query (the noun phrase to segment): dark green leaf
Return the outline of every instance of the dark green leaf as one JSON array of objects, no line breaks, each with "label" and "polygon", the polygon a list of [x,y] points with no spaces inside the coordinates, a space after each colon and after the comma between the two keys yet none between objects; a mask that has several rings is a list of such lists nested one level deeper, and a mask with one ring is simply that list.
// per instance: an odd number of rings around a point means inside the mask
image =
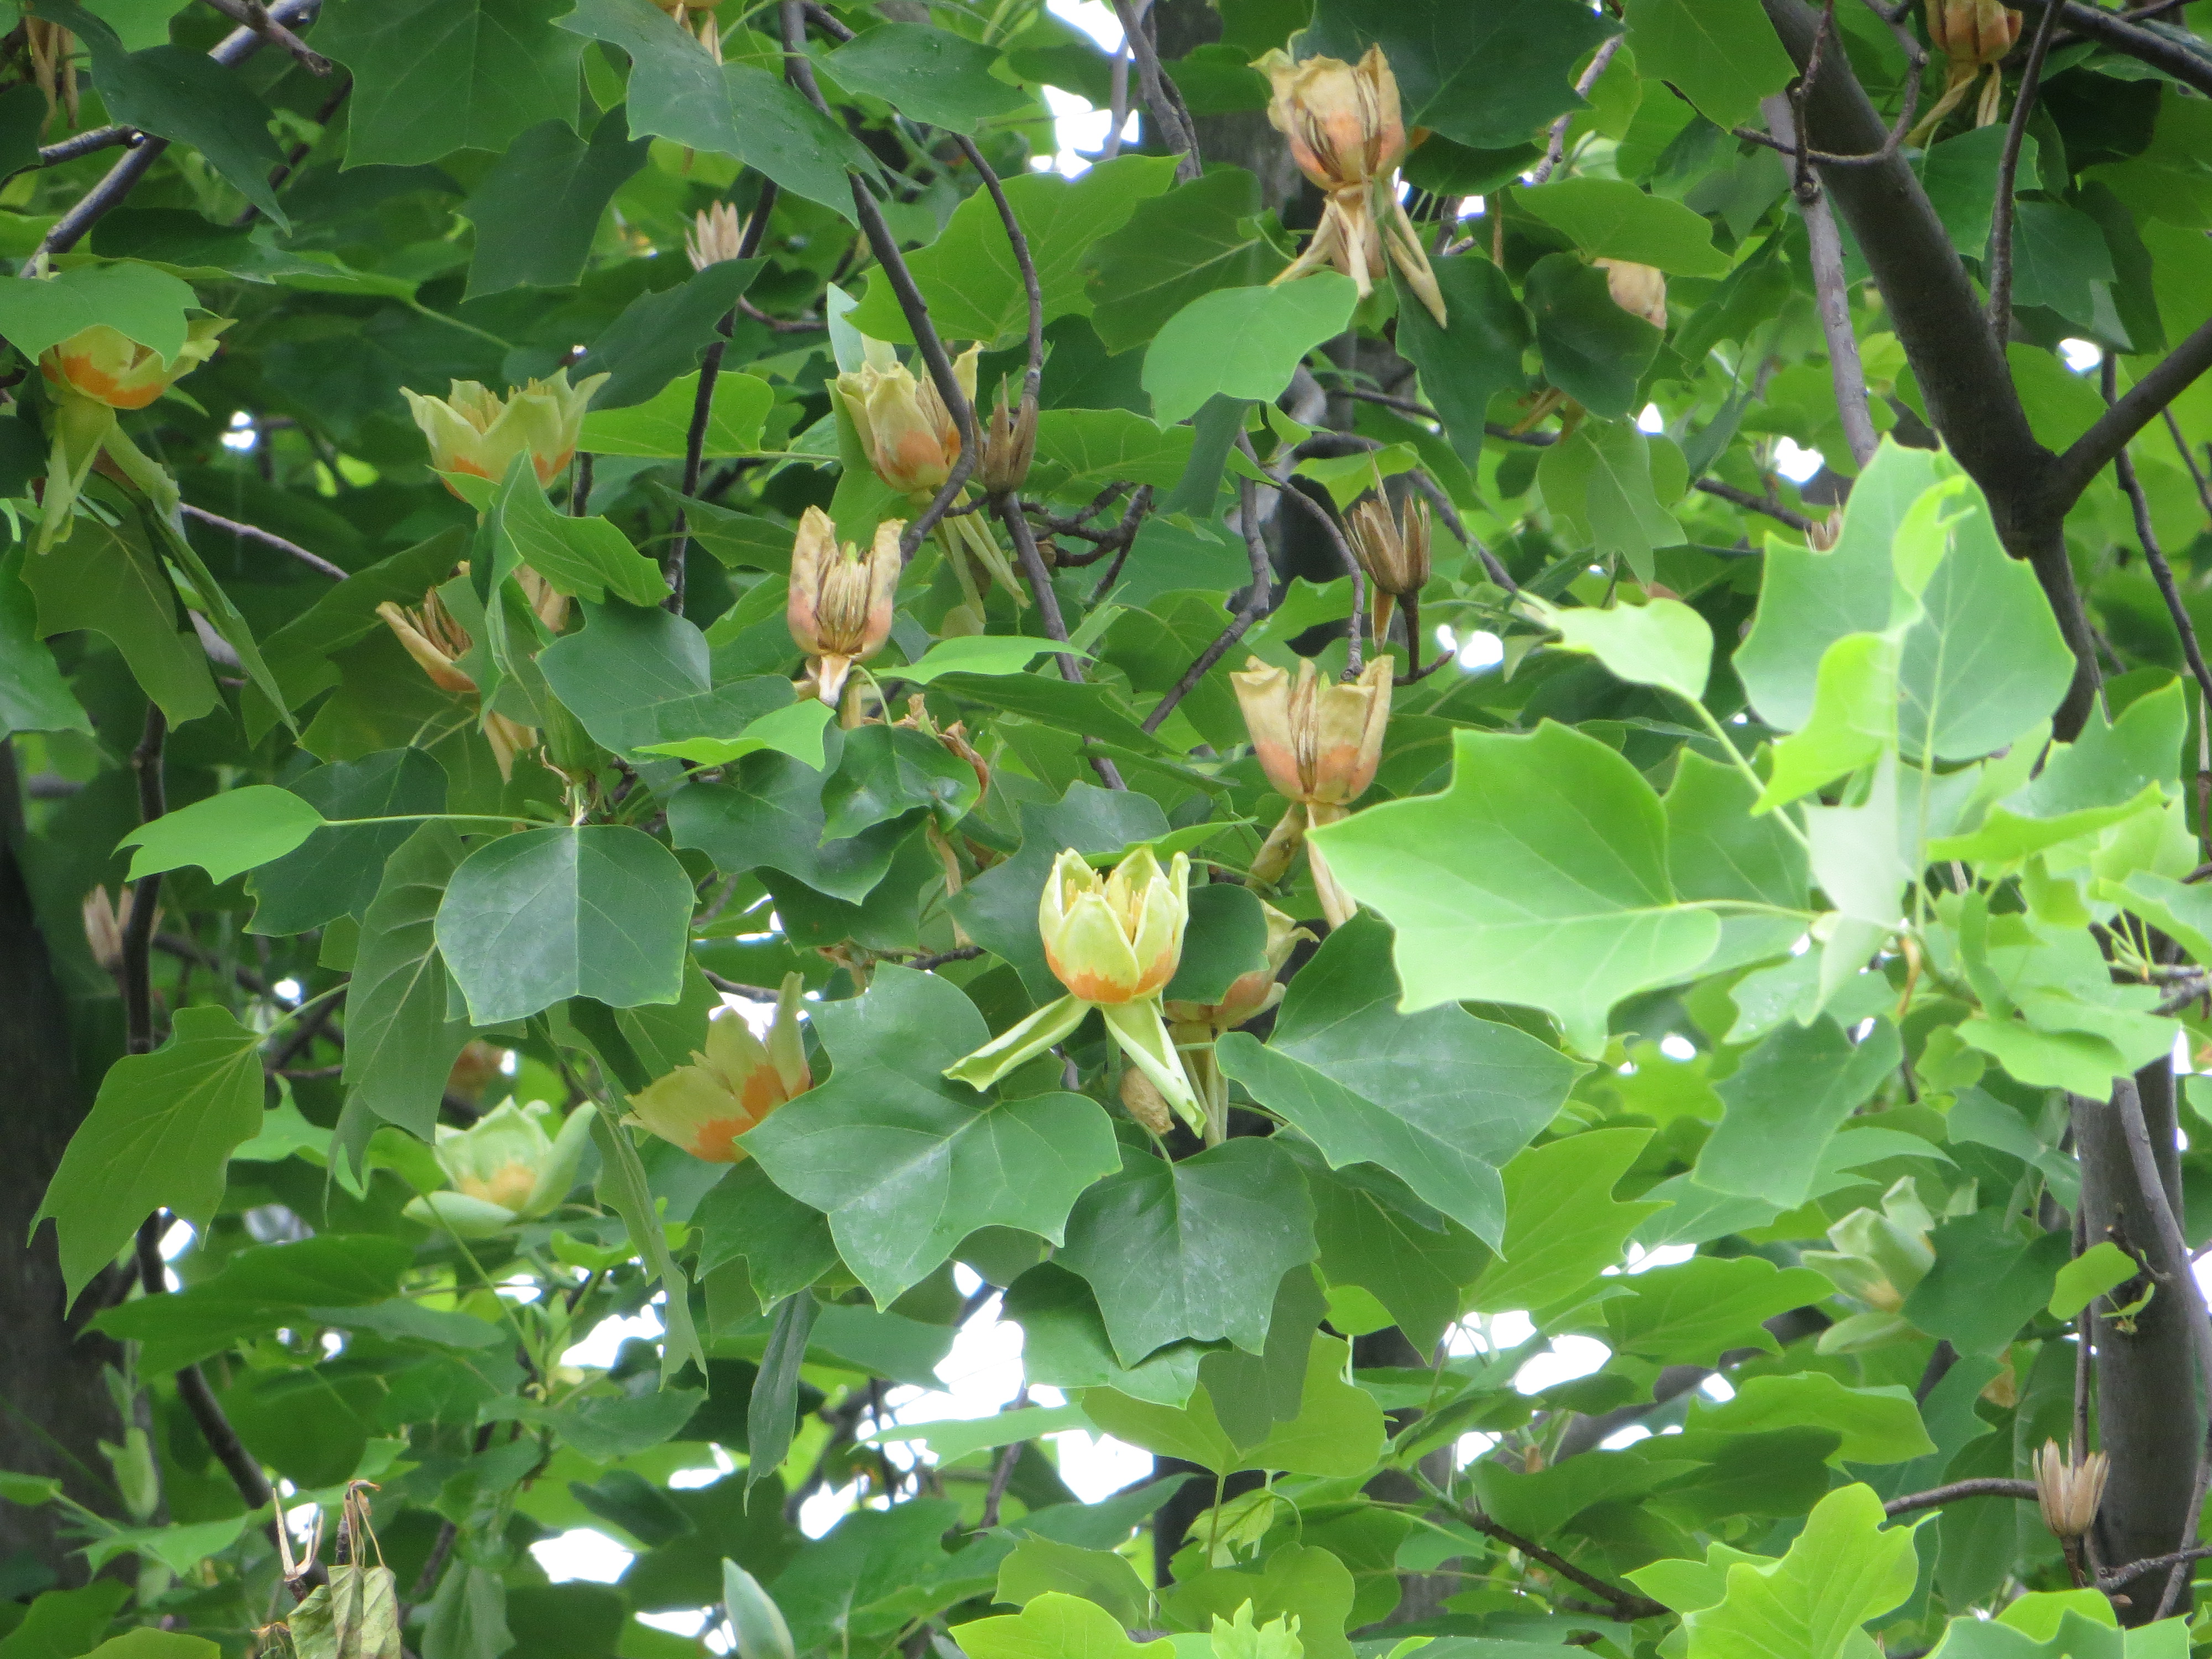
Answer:
[{"label": "dark green leaf", "polygon": [[952,33],[919,22],[883,22],[826,57],[821,66],[840,83],[854,90],[879,98],[920,121],[952,131],[973,133],[981,122],[1027,108],[1032,100],[1026,94],[989,74],[998,53]]},{"label": "dark green leaf", "polygon": [[[594,410],[616,410],[647,402],[672,380],[693,372],[708,346],[717,337],[717,327],[761,270],[761,261],[748,260],[716,263],[676,287],[639,295],[601,332],[592,350],[572,373],[574,380],[603,371],[613,376],[593,398]],[[635,0],[659,16],[648,0]]]},{"label": "dark green leaf", "polygon": [[460,210],[476,228],[465,299],[521,287],[562,288],[574,283],[583,270],[603,210],[617,189],[644,166],[651,143],[647,137],[629,138],[620,107],[602,117],[587,144],[564,119],[548,119],[515,138]]},{"label": "dark green leaf", "polygon": [[1552,384],[1600,416],[1617,420],[1632,412],[1638,381],[1657,352],[1662,336],[1650,323],[1623,310],[1611,297],[1606,274],[1569,254],[1553,254],[1539,260],[1528,274],[1524,287],[1546,375]]},{"label": "dark green leaf", "polygon": [[[827,820],[822,800],[824,774],[784,753],[764,750],[745,756],[726,772],[723,783],[686,785],[670,798],[670,834],[676,845],[705,852],[726,874],[737,874],[764,867],[779,870],[831,898],[857,904],[880,884],[912,824],[902,821],[878,824],[853,838],[823,844]],[[825,732],[825,756],[833,769],[842,756],[842,732],[834,726]]]},{"label": "dark green leaf", "polygon": [[447,1077],[472,1030],[466,1018],[448,1018],[449,974],[434,941],[434,920],[453,872],[465,856],[464,844],[448,826],[434,823],[420,826],[387,860],[374,896],[364,914],[348,1003],[343,1082],[349,1116],[364,1112],[407,1129],[426,1141],[433,1136]]},{"label": "dark green leaf", "polygon": [[1241,975],[1265,968],[1268,924],[1260,901],[1249,890],[1234,883],[1209,883],[1194,887],[1189,893],[1189,915],[1182,954],[1175,975],[1161,994],[1164,999],[1208,1004],[1218,1001]]},{"label": "dark green leaf", "polygon": [[404,816],[439,813],[446,805],[447,780],[442,768],[424,750],[412,748],[379,751],[356,762],[343,762],[314,769],[296,778],[289,787],[328,819],[396,817],[402,821],[384,824],[316,829],[298,848],[256,869],[246,884],[258,902],[248,929],[268,936],[303,933],[345,915],[363,916],[379,889],[386,861],[422,826]]},{"label": "dark green leaf", "polygon": [[13,732],[73,730],[90,735],[91,721],[62,676],[50,649],[40,641],[35,598],[21,579],[27,551],[20,546],[0,556],[0,738]]},{"label": "dark green leaf", "polygon": [[933,811],[944,829],[952,829],[975,804],[980,791],[974,767],[933,738],[915,730],[871,725],[848,734],[838,765],[822,784],[821,799],[825,818],[822,842],[851,839],[876,826],[920,809]]},{"label": "dark green leaf", "polygon": [[[574,122],[582,41],[551,26],[568,0],[333,0],[316,30],[316,46],[352,70],[346,166],[431,162],[462,149],[501,152],[524,131],[550,118]],[[493,1656],[425,1656],[425,1659],[493,1659]]]},{"label": "dark green leaf", "polygon": [[1947,1340],[1962,1354],[2002,1355],[2023,1326],[2047,1306],[2057,1272],[2069,1260],[2071,1249],[2064,1233],[2037,1231],[2029,1238],[2013,1230],[2001,1207],[1944,1221],[1930,1237],[1936,1261],[1904,1303],[1902,1316],[1919,1329]]},{"label": "dark green leaf", "polygon": [[1224,166],[1134,207],[1125,227],[1097,240],[1088,257],[1093,326],[1109,352],[1120,353],[1152,340],[1164,324],[1194,300],[1217,289],[1263,284],[1288,262],[1248,225],[1262,208],[1259,180],[1244,168]]},{"label": "dark green leaf", "polygon": [[785,1299],[775,1310],[761,1371],[750,1395],[748,1413],[748,1489],[781,1462],[789,1448],[794,1432],[799,1374],[817,1306],[811,1293],[803,1288]]},{"label": "dark green leaf", "polygon": [[1789,1022],[1762,1042],[1717,1090],[1726,1105],[1726,1115],[1701,1152],[1693,1172],[1698,1183],[1713,1191],[1762,1198],[1787,1210],[1804,1202],[1810,1192],[1820,1151],[1843,1123],[1902,1060],[1896,1027],[1885,1018],[1863,1042],[1854,1044],[1832,1018],[1825,1016],[1808,1026]]},{"label": "dark green leaf", "polygon": [[696,625],[664,610],[611,602],[585,606],[586,627],[548,645],[537,660],[553,691],[599,744],[630,758],[647,745],[701,737],[734,737],[753,720],[793,702],[788,683],[771,676],[717,688],[710,687],[709,649]]},{"label": "dark green leaf", "polygon": [[1503,270],[1482,255],[1470,253],[1436,261],[1433,269],[1447,307],[1449,326],[1440,328],[1427,311],[1401,288],[1398,346],[1420,372],[1422,393],[1443,419],[1445,429],[1464,456],[1479,452],[1490,400],[1498,392],[1519,388],[1527,380],[1522,361],[1532,338],[1530,321]]}]

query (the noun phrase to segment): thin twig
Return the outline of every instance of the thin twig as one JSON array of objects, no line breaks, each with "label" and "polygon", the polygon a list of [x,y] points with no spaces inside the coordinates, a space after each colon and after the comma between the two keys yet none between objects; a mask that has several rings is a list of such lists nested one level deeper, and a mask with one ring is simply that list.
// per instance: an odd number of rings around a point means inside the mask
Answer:
[{"label": "thin twig", "polygon": [[[1809,168],[1800,158],[1800,179],[1793,191],[1807,228],[1817,310],[1828,349],[1830,372],[1841,425],[1856,465],[1863,469],[1875,453],[1879,439],[1871,417],[1867,385],[1851,319],[1840,236],[1830,204]],[[1791,97],[1779,94],[1762,100],[1760,108],[1775,135],[1795,145],[1798,129]]]},{"label": "thin twig", "polygon": [[[126,1050],[133,1054],[149,1053],[155,1046],[150,976],[150,955],[162,875],[157,872],[140,878],[131,888],[131,914],[122,933],[120,973],[126,1020]],[[149,701],[140,739],[131,753],[130,760],[135,776],[141,823],[151,823],[167,811],[162,757],[167,730],[167,716],[158,703]]]},{"label": "thin twig", "polygon": [[1328,387],[1329,394],[1371,403],[1441,424],[1443,418],[1436,410],[1413,398],[1405,398],[1367,388],[1345,385],[1332,385]]},{"label": "thin twig", "polygon": [[118,125],[110,125],[86,131],[39,149],[37,165],[41,167],[58,165],[107,148],[136,143],[143,135],[137,128]]},{"label": "thin twig", "polygon": [[304,68],[315,76],[325,76],[331,73],[332,63],[314,51],[272,15],[261,0],[205,0],[210,7],[268,41],[286,50]]},{"label": "thin twig", "polygon": [[1988,260],[1989,318],[2001,348],[2010,337],[2014,270],[2014,231],[2017,171],[2026,130],[2037,98],[2041,75],[2061,8],[2047,5],[2037,25],[2000,155]]},{"label": "thin twig", "polygon": [[1518,593],[1518,585],[1489,548],[1468,531],[1457,510],[1437,481],[1424,468],[1414,468],[1407,474],[1410,482],[1428,499],[1455,538],[1478,555],[1493,584],[1510,593]]},{"label": "thin twig", "polygon": [[[2208,667],[2189,614],[2171,567],[2157,540],[2146,495],[2125,445],[2114,455],[2114,472],[2131,506],[2140,544],[2176,629],[2191,674],[2197,683],[2205,708],[2212,712],[2212,667]],[[2101,370],[2101,384],[2108,404],[2117,389],[2114,356],[2107,352]]]},{"label": "thin twig", "polygon": [[1664,1616],[1668,1610],[1658,1601],[1608,1583],[1547,1548],[1507,1528],[1480,1510],[1457,1507],[1458,1517],[1469,1527],[1510,1547],[1599,1597],[1624,1621]]},{"label": "thin twig", "polygon": [[[1022,511],[1018,493],[1011,492],[994,498],[998,515],[1015,544],[1018,560],[1038,611],[1039,619],[1048,636],[1064,646],[1070,639],[1050,578],[1030,526]],[[1123,789],[1127,786],[1112,762],[1094,753],[1086,757],[1094,770],[1109,788]],[[1065,650],[1055,656],[1064,681],[1079,684],[1085,680],[1079,659]]]},{"label": "thin twig", "polygon": [[[998,1526],[1001,1503],[1025,1443],[1018,1440],[1004,1448],[988,1488],[979,1516],[979,1529],[988,1531]],[[1004,1411],[1009,1414],[1025,1408],[1029,1401],[1029,1386],[1025,1380]],[[978,1294],[990,1286],[979,1287]]]},{"label": "thin twig", "polygon": [[2192,1562],[2212,1558],[2212,1546],[2196,1546],[2170,1554],[2141,1559],[2102,1571],[2097,1574],[2097,1587],[2110,1591],[2136,1578],[2162,1569],[2176,1568]]},{"label": "thin twig", "polygon": [[[1531,188],[1545,184],[1562,161],[1567,131],[1577,111],[1571,109],[1556,118],[1550,130],[1546,155],[1526,181]],[[1589,64],[1575,83],[1574,91],[1579,100],[1585,97],[1606,71],[1625,40],[1625,33],[1615,33],[1604,41],[1598,48]]]},{"label": "thin twig", "polygon": [[896,965],[915,971],[930,971],[951,963],[977,959],[985,954],[983,948],[976,945],[968,945],[908,959]]},{"label": "thin twig", "polygon": [[2209,517],[2212,517],[2212,483],[2200,467],[2169,405],[2160,412],[2184,465],[2190,474],[2202,506]]},{"label": "thin twig", "polygon": [[240,987],[252,995],[265,996],[271,994],[268,984],[258,974],[241,963],[225,964],[221,958],[188,937],[173,933],[157,933],[150,940],[152,946],[167,955],[222,973],[227,972]]},{"label": "thin twig", "polygon": [[1963,1499],[1989,1497],[2005,1498],[2030,1502],[2036,1501],[2037,1490],[2033,1481],[1994,1478],[1966,1480],[1890,1500],[1885,1505],[1886,1515],[1891,1518]]},{"label": "thin twig", "polygon": [[1801,533],[1809,532],[1814,527],[1814,521],[1802,514],[1765,500],[1722,481],[1708,478],[1699,478],[1694,482],[1693,488],[1742,508],[1767,516]]},{"label": "thin twig", "polygon": [[2144,374],[2045,471],[2045,500],[2060,514],[2071,506],[2118,451],[2212,365],[2212,319],[2208,319]]},{"label": "thin twig", "polygon": [[1272,561],[1259,527],[1256,485],[1248,477],[1238,478],[1240,524],[1247,547],[1252,579],[1243,604],[1226,628],[1200,653],[1164,698],[1147,715],[1142,725],[1146,732],[1156,732],[1167,717],[1255,622],[1273,610],[1273,589]]},{"label": "thin twig", "polygon": [[1141,15],[1133,0],[1113,0],[1113,6],[1139,72],[1139,88],[1158,131],[1158,136],[1170,149],[1179,152],[1176,179],[1178,184],[1194,181],[1203,172],[1197,137],[1180,93],[1160,64],[1154,40],[1149,32],[1149,13]]},{"label": "thin twig", "polygon": [[257,526],[225,518],[186,502],[179,507],[183,514],[239,538],[259,543],[283,553],[322,574],[340,581],[350,574],[343,568],[274,533]]}]

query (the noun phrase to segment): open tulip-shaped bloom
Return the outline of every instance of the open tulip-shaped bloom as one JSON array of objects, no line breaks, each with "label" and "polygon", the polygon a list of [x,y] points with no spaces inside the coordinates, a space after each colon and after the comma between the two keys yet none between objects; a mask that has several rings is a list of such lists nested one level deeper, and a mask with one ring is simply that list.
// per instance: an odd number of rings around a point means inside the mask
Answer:
[{"label": "open tulip-shaped bloom", "polygon": [[473,380],[453,380],[447,398],[432,398],[403,388],[416,422],[426,438],[435,471],[501,480],[516,455],[527,453],[541,485],[549,484],[568,465],[580,443],[581,424],[592,397],[610,376],[595,374],[571,387],[564,368],[547,380],[533,380],[502,396]]},{"label": "open tulip-shaped bloom", "polygon": [[106,453],[125,475],[167,511],[175,506],[176,488],[159,464],[139,450],[118,426],[118,411],[144,410],[183,377],[215,356],[217,337],[232,324],[230,319],[206,318],[190,320],[184,345],[172,358],[163,356],[110,326],[95,324],[48,349],[38,360],[41,374],[52,389],[55,406],[52,438],[36,550],[42,553],[69,536],[75,503],[100,454]]},{"label": "open tulip-shaped bloom", "polygon": [[1278,48],[1254,63],[1273,84],[1268,118],[1287,137],[1294,162],[1327,195],[1322,221],[1308,249],[1274,281],[1293,280],[1326,264],[1352,278],[1362,298],[1371,293],[1374,278],[1385,273],[1385,253],[1440,326],[1446,323],[1445,305],[1417,233],[1397,196],[1397,167],[1408,147],[1396,82],[1380,46],[1371,46],[1356,66],[1327,56],[1295,60]]},{"label": "open tulip-shaped bloom", "polygon": [[411,1219],[442,1228],[461,1238],[489,1237],[552,1212],[566,1197],[575,1179],[594,1108],[586,1105],[571,1113],[550,1138],[543,1125],[554,1117],[554,1108],[540,1100],[519,1107],[511,1098],[466,1130],[439,1126],[433,1151],[451,1188],[416,1197],[402,1212]]},{"label": "open tulip-shaped bloom", "polygon": [[1945,118],[1962,100],[1986,67],[1989,75],[1977,111],[1977,125],[1989,125],[1996,119],[2002,93],[2001,61],[2017,42],[2022,24],[2021,13],[1995,0],[1926,0],[1926,15],[1930,42],[1948,60],[1946,88],[1942,96],[1916,126],[1905,142],[1916,145],[1924,143]]},{"label": "open tulip-shaped bloom", "polygon": [[765,1043],[741,1015],[728,1012],[710,1022],[704,1052],[694,1051],[692,1064],[678,1067],[631,1096],[632,1121],[708,1163],[734,1164],[747,1155],[736,1140],[772,1112],[812,1085],[799,1019],[803,980],[796,972],[786,976]]},{"label": "open tulip-shaped bloom", "polygon": [[1188,915],[1188,858],[1178,852],[1164,872],[1149,848],[1139,848],[1103,879],[1079,852],[1064,851],[1056,860],[1040,902],[1039,925],[1048,964],[1070,994],[1041,1009],[943,1073],[981,1090],[1073,1033],[1091,1008],[1099,1009],[1112,1038],[1193,1129],[1203,1129],[1204,1114],[1164,1022],[1159,998],[1179,965]]},{"label": "open tulip-shaped bloom", "polygon": [[895,612],[896,592],[903,568],[899,543],[905,520],[886,520],[878,525],[871,550],[864,557],[854,543],[838,544],[835,522],[817,507],[805,508],[794,543],[787,603],[787,622],[794,641],[805,652],[817,694],[823,702],[834,705],[853,665],[878,652],[890,636]]},{"label": "open tulip-shaped bloom", "polygon": [[1255,858],[1250,874],[1261,884],[1279,881],[1301,845],[1305,845],[1318,898],[1332,927],[1343,925],[1357,909],[1336,882],[1318,848],[1305,840],[1308,829],[1339,821],[1374,781],[1389,716],[1394,665],[1387,656],[1370,662],[1356,680],[1343,684],[1323,680],[1311,659],[1301,659],[1297,678],[1255,658],[1231,677],[1258,757],[1271,784],[1291,803]]},{"label": "open tulip-shaped bloom", "polygon": [[1227,1123],[1227,1084],[1215,1060],[1213,1046],[1219,1035],[1246,1024],[1281,1001],[1285,989],[1277,978],[1297,943],[1315,937],[1281,911],[1262,903],[1267,929],[1264,967],[1248,971],[1231,982],[1218,1000],[1206,1005],[1181,1000],[1164,1001],[1163,1012],[1176,1050],[1206,1112],[1204,1137],[1210,1146],[1225,1138]]}]

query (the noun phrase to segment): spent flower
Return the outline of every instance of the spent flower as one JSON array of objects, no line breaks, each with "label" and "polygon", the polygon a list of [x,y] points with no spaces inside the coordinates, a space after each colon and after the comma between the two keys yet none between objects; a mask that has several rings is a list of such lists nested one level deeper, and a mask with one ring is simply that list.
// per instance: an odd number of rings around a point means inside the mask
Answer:
[{"label": "spent flower", "polygon": [[878,652],[890,636],[902,561],[899,544],[904,520],[886,520],[878,525],[870,551],[864,556],[854,543],[838,544],[835,522],[819,507],[806,507],[794,541],[786,618],[794,641],[809,655],[808,665],[821,701],[834,705],[853,665]]},{"label": "spent flower", "polygon": [[2051,1439],[2033,1455],[2031,1464],[2039,1508],[2048,1529],[2069,1547],[2089,1530],[2100,1507],[2109,1471],[2109,1457],[2103,1452],[2090,1453],[2077,1462],[2070,1457]]},{"label": "spent flower", "polygon": [[1397,168],[1409,145],[1395,80],[1380,46],[1371,46],[1356,65],[1323,55],[1297,61],[1278,48],[1254,63],[1271,81],[1269,121],[1287,137],[1293,160],[1305,176],[1326,193],[1322,220],[1306,251],[1274,281],[1292,280],[1327,264],[1352,277],[1363,298],[1371,293],[1375,277],[1385,273],[1385,254],[1440,326],[1447,321],[1444,303],[1420,240],[1396,194]]},{"label": "spent flower", "polygon": [[1372,637],[1378,642],[1386,636],[1395,604],[1403,599],[1417,599],[1431,572],[1431,523],[1427,501],[1416,495],[1395,514],[1387,499],[1371,495],[1354,507],[1346,520],[1351,548],[1367,575],[1375,594],[1370,614]]},{"label": "spent flower", "polygon": [[2002,60],[2017,43],[2022,23],[2021,12],[1996,0],[1926,0],[1926,19],[1930,42],[1948,59],[1945,92],[1905,139],[1908,144],[1923,145],[1987,70],[1987,78],[1977,111],[1977,126],[1990,125],[1996,118],[2002,94]]},{"label": "spent flower", "polygon": [[1231,677],[1259,761],[1271,784],[1291,802],[1252,865],[1251,878],[1262,884],[1279,880],[1302,844],[1305,846],[1317,896],[1332,927],[1348,921],[1357,908],[1330,873],[1319,848],[1305,840],[1308,829],[1337,822],[1372,782],[1380,763],[1382,740],[1389,720],[1394,663],[1385,656],[1370,662],[1354,681],[1325,681],[1310,659],[1301,659],[1297,678],[1255,658]]},{"label": "spent flower", "polygon": [[1609,258],[1600,258],[1592,264],[1606,272],[1610,297],[1620,308],[1664,331],[1668,321],[1666,276],[1657,267]]},{"label": "spent flower", "polygon": [[685,232],[685,252],[694,270],[703,270],[714,264],[739,259],[744,224],[732,204],[724,202],[696,213],[693,227]]}]

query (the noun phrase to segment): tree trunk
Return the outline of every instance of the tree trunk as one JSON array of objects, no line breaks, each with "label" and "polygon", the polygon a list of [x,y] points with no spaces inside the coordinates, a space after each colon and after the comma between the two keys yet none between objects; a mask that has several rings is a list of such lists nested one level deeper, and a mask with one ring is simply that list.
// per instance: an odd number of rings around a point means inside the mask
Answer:
[{"label": "tree trunk", "polygon": [[[123,1430],[103,1378],[103,1367],[125,1362],[122,1346],[82,1326],[105,1302],[110,1286],[96,1279],[68,1318],[53,1229],[43,1224],[33,1237],[30,1225],[64,1150],[89,1105],[76,1075],[68,1008],[39,928],[19,849],[25,834],[13,749],[0,740],[0,1077],[7,1080],[9,1157],[0,1165],[0,1330],[7,1333],[6,1383],[0,1389],[0,1469],[62,1478],[68,1495],[96,1511],[121,1515],[99,1441],[120,1442]],[[0,1566],[27,1558],[66,1584],[84,1582],[83,1563],[56,1534],[56,1513],[49,1507],[0,1504]]]}]

